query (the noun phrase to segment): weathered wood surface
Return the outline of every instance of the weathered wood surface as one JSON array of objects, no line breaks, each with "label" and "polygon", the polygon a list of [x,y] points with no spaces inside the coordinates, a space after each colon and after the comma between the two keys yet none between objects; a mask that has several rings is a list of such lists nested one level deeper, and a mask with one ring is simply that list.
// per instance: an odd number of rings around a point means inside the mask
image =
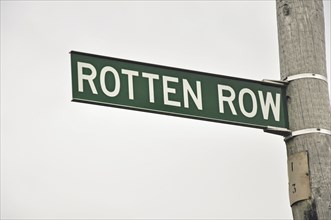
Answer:
[{"label": "weathered wood surface", "polygon": [[[312,73],[319,74],[326,76],[325,42],[323,2],[320,0],[276,0],[278,29],[280,62],[281,78],[302,73]],[[324,134],[308,134],[295,137],[287,141],[286,145],[287,149],[287,155],[289,156],[297,152],[308,151],[311,194],[310,199],[297,202],[292,205],[292,211],[294,219],[331,219],[331,168],[330,164],[331,158],[331,136]],[[288,102],[289,126],[292,131],[308,128],[320,128],[331,130],[331,122],[330,105],[328,91],[328,83],[322,80],[305,78],[291,81],[287,88]]]}]

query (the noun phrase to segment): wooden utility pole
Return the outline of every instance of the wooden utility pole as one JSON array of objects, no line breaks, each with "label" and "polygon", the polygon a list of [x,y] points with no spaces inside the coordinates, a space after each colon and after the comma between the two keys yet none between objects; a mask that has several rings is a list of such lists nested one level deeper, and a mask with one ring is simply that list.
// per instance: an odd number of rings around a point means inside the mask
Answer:
[{"label": "wooden utility pole", "polygon": [[326,65],[325,49],[324,17],[322,0],[276,0],[278,29],[280,64],[281,79],[289,82],[287,90],[288,103],[289,127],[293,134],[286,138],[286,142],[288,161],[289,183],[289,192],[292,210],[294,219],[310,219],[331,220],[331,168],[330,164],[331,158],[331,119]]}]

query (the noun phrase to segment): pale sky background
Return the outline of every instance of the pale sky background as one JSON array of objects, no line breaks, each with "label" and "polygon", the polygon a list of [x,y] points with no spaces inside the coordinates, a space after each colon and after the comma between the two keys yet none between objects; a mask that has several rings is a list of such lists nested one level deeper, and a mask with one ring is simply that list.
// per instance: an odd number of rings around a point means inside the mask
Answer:
[{"label": "pale sky background", "polygon": [[[285,144],[281,136],[265,133],[261,130],[237,126],[72,102],[70,51],[72,50],[218,74],[258,80],[267,79],[279,80],[279,64],[275,1],[162,1],[154,2],[108,1],[1,1],[1,218],[6,219],[122,219],[148,218],[157,219],[292,219],[288,196],[286,157]],[[330,62],[330,1],[324,1],[325,10],[327,59]],[[328,74],[331,69],[328,61]]]}]

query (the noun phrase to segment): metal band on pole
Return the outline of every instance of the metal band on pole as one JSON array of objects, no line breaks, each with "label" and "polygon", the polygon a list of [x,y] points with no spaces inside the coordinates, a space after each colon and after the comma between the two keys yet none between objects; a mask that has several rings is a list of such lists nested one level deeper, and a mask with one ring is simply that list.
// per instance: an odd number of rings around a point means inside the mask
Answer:
[{"label": "metal band on pole", "polygon": [[310,73],[302,73],[300,74],[292,75],[287,77],[283,79],[283,81],[288,82],[299,79],[310,78],[312,78],[322,80],[326,82],[328,82],[326,77],[320,74]]},{"label": "metal band on pole", "polygon": [[305,135],[305,134],[318,133],[329,135],[331,136],[331,131],[326,129],[316,128],[307,128],[309,129],[305,129],[294,131],[292,131],[290,135],[284,138],[285,142],[286,141],[296,136]]}]

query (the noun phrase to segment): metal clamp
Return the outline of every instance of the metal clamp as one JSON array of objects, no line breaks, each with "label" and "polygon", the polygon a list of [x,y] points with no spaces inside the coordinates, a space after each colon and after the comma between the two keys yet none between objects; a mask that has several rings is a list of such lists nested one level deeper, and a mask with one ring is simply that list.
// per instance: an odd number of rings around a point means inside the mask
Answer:
[{"label": "metal clamp", "polygon": [[289,82],[286,81],[274,80],[263,79],[261,82],[263,84],[271,85],[280,86],[284,86],[286,87]]},{"label": "metal clamp", "polygon": [[292,134],[291,133],[291,131],[285,128],[276,127],[270,126],[266,126],[268,127],[264,128],[264,132],[275,134],[284,136]]},{"label": "metal clamp", "polygon": [[305,135],[305,134],[318,133],[329,135],[331,135],[331,131],[326,129],[316,128],[307,128],[309,129],[305,129],[294,131],[292,131],[290,135],[284,138],[284,141],[286,141],[296,136]]},{"label": "metal clamp", "polygon": [[287,77],[283,79],[283,81],[288,82],[299,79],[308,78],[312,78],[322,80],[326,82],[328,82],[327,78],[324,76],[319,74],[311,73],[303,73],[299,74],[293,75]]}]

